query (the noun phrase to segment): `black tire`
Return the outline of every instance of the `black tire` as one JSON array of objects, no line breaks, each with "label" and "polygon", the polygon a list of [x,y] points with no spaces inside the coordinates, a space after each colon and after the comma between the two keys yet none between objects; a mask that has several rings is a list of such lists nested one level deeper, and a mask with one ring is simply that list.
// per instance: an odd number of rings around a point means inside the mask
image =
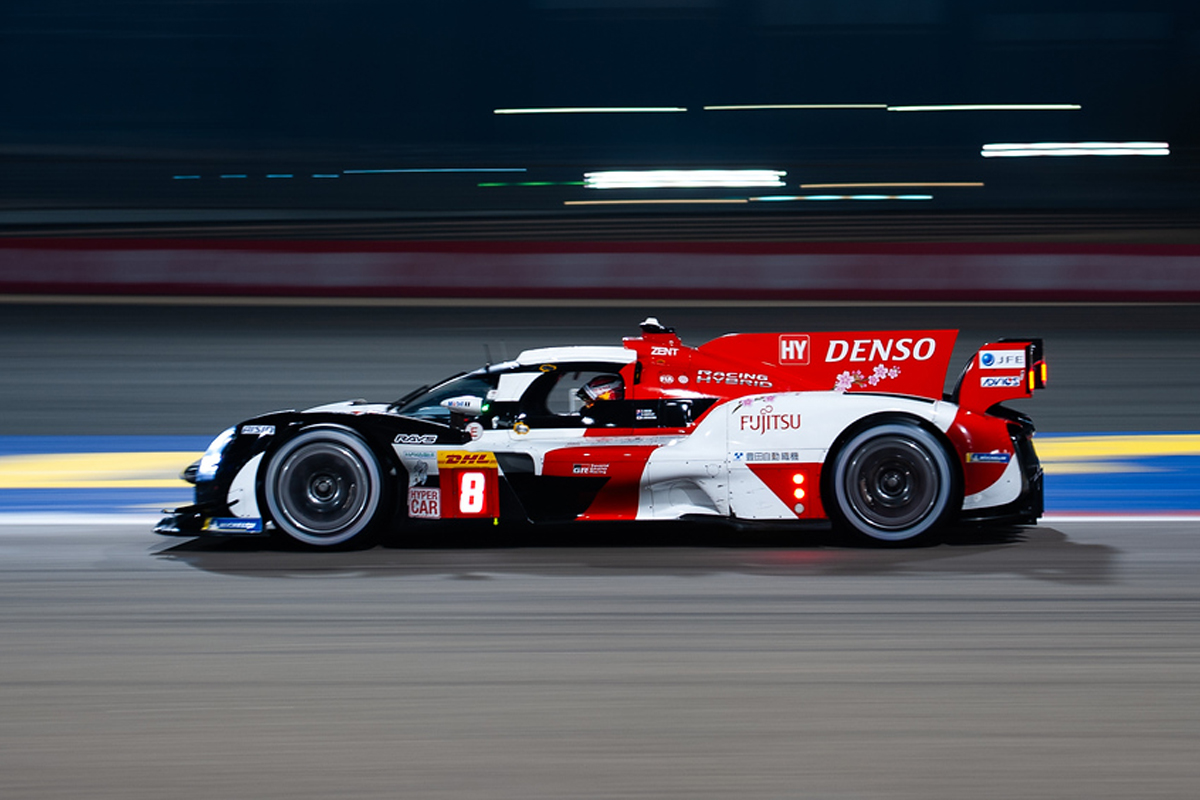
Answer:
[{"label": "black tire", "polygon": [[379,461],[366,443],[350,430],[338,428],[314,428],[303,432],[287,442],[270,458],[265,471],[263,489],[268,509],[278,530],[302,544],[315,547],[328,547],[365,542],[383,505],[384,486]]},{"label": "black tire", "polygon": [[961,506],[956,470],[947,449],[934,434],[914,423],[894,421],[874,425],[855,434],[837,452],[831,462],[832,478],[829,486],[830,516],[839,527],[880,542],[893,543],[928,538],[944,525],[953,514],[956,499]]}]

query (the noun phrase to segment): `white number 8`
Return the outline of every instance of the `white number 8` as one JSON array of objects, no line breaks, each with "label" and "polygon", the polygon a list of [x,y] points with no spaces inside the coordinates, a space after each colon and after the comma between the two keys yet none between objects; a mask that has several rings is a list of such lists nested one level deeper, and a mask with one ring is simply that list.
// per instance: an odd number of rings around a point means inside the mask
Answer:
[{"label": "white number 8", "polygon": [[465,514],[477,514],[483,511],[485,506],[486,476],[481,472],[465,472],[460,474],[459,483],[459,512]]}]

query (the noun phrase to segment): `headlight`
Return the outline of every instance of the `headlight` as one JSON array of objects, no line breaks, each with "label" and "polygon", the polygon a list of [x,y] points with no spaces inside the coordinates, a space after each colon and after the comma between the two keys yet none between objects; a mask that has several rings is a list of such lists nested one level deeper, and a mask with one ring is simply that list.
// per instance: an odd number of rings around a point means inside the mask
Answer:
[{"label": "headlight", "polygon": [[199,463],[196,473],[196,482],[214,480],[225,449],[236,435],[236,426],[227,429],[217,436],[207,448]]}]

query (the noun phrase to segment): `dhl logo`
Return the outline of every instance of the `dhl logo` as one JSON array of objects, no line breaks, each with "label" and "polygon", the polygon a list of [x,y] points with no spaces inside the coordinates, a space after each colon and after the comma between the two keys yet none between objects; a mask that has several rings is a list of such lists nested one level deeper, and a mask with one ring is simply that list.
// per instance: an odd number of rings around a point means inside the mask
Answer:
[{"label": "dhl logo", "polygon": [[471,467],[480,468],[494,468],[498,466],[494,453],[490,452],[444,451],[438,453],[438,469]]}]

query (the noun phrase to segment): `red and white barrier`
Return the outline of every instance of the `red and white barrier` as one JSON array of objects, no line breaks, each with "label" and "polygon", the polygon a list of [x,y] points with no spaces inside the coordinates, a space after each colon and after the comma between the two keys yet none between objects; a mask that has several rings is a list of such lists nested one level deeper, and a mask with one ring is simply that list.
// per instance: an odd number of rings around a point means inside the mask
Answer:
[{"label": "red and white barrier", "polygon": [[0,294],[223,296],[634,299],[1069,301],[1200,301],[1200,245],[679,243],[446,242],[324,242],[173,240],[0,239]]}]

